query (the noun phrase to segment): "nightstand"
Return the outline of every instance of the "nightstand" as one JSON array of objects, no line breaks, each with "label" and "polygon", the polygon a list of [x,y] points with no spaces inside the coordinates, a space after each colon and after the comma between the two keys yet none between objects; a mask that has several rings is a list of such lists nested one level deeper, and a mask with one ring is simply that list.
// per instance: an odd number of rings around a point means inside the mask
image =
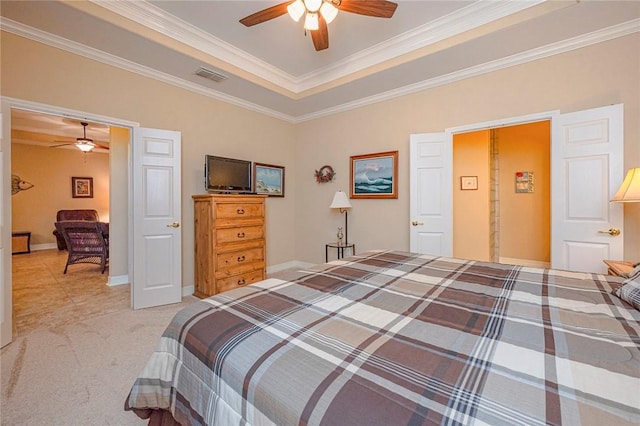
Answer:
[{"label": "nightstand", "polygon": [[626,277],[633,269],[636,263],[629,261],[622,261],[606,260],[602,261],[607,265],[608,269],[608,274],[615,276]]},{"label": "nightstand", "polygon": [[345,249],[351,249],[351,255],[355,255],[355,244],[343,244],[333,243],[329,243],[325,245],[325,261],[328,262],[328,256],[329,248],[335,248],[337,251],[337,259],[342,259],[345,254]]}]

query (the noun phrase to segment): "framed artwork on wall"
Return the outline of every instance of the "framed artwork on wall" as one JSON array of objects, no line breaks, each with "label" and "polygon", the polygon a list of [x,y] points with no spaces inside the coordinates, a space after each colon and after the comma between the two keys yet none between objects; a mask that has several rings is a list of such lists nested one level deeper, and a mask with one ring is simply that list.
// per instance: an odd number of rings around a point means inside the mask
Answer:
[{"label": "framed artwork on wall", "polygon": [[460,189],[463,190],[477,190],[478,188],[478,177],[476,176],[461,176],[460,179]]},{"label": "framed artwork on wall", "polygon": [[89,177],[72,177],[72,198],[93,198],[93,178]]},{"label": "framed artwork on wall", "polygon": [[385,152],[363,155],[351,156],[350,177],[350,198],[378,198],[382,199],[389,198],[397,199],[398,151]]},{"label": "framed artwork on wall", "polygon": [[254,163],[254,191],[258,194],[267,195],[271,197],[284,197],[284,183],[285,167],[259,163]]}]

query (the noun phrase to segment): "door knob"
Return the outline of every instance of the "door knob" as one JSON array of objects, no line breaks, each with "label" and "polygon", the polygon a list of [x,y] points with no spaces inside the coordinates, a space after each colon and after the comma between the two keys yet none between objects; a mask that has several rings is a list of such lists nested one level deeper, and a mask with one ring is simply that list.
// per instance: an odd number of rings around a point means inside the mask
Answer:
[{"label": "door knob", "polygon": [[606,233],[612,236],[617,236],[621,234],[620,230],[617,228],[611,228],[608,230],[601,230],[597,232],[600,233]]},{"label": "door knob", "polygon": [[415,220],[410,223],[414,226],[422,225],[424,224],[423,222],[419,222]]},{"label": "door knob", "polygon": [[168,227],[178,228],[180,225],[180,223],[178,222],[174,222],[171,224],[165,225]]}]

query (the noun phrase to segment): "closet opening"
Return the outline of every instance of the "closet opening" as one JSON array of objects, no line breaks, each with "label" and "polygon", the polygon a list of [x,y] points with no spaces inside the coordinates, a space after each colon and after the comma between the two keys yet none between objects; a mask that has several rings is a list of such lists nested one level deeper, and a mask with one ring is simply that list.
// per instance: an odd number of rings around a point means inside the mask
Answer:
[{"label": "closet opening", "polygon": [[539,267],[549,267],[551,262],[551,252],[550,133],[550,120],[486,129],[453,135],[453,257]]}]

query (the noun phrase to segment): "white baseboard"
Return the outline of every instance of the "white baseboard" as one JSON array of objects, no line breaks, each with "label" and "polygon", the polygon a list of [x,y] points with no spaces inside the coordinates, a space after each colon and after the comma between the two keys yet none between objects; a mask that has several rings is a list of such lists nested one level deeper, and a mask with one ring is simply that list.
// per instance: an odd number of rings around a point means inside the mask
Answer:
[{"label": "white baseboard", "polygon": [[31,245],[31,251],[47,250],[52,249],[57,249],[57,243],[47,243],[43,244]]},{"label": "white baseboard", "polygon": [[190,285],[192,286],[188,286],[182,287],[182,297],[193,295],[195,289],[194,285]]},{"label": "white baseboard", "polygon": [[267,267],[267,274],[279,272],[283,270],[289,269],[300,268],[307,268],[315,265],[316,264],[306,262],[298,261],[291,261],[280,264]]},{"label": "white baseboard", "polygon": [[548,262],[537,261],[525,259],[509,258],[503,257],[499,257],[499,263],[525,266],[539,268],[550,268],[550,263]]},{"label": "white baseboard", "polygon": [[109,286],[116,286],[120,285],[129,284],[130,283],[128,275],[122,275],[120,276],[109,276],[107,284]]}]

